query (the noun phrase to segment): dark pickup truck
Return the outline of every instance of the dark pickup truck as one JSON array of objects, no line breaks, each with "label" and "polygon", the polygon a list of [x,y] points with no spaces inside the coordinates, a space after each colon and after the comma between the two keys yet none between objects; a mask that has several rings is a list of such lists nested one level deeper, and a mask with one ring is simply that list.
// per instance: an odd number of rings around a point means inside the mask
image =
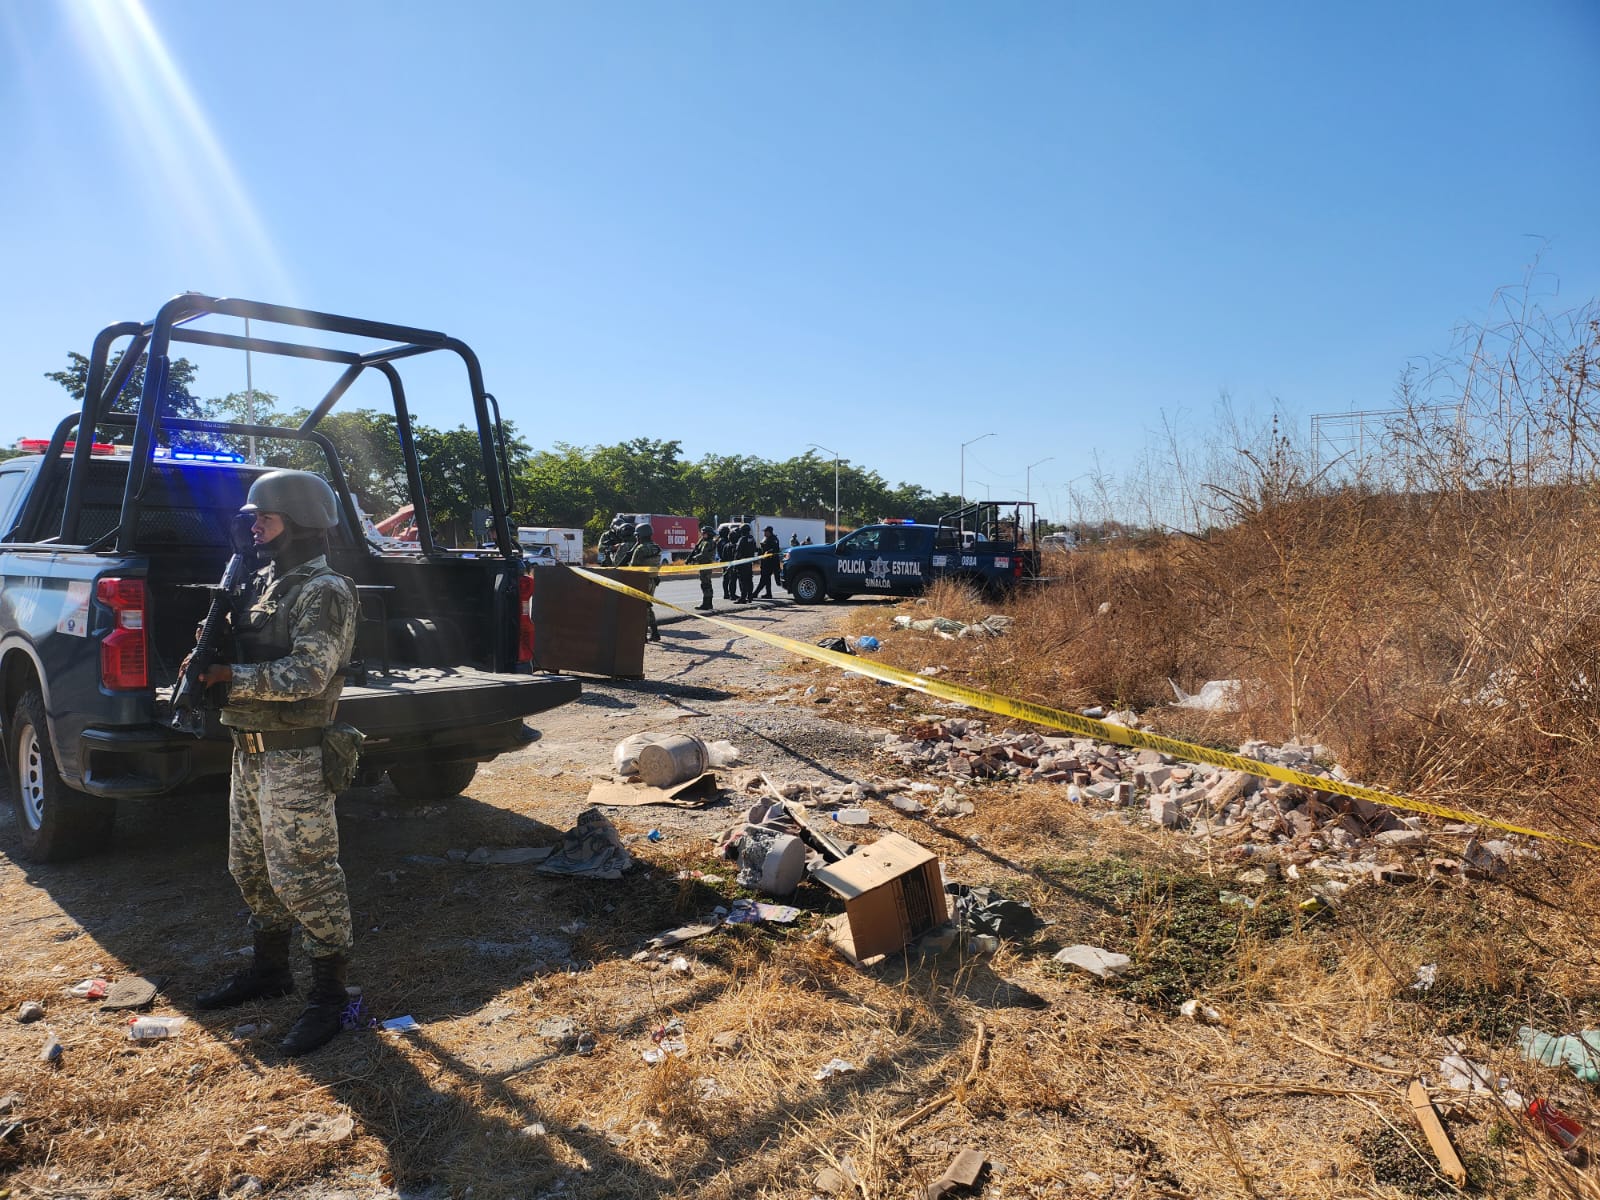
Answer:
[{"label": "dark pickup truck", "polygon": [[[860,528],[829,545],[791,547],[782,555],[782,585],[800,603],[816,603],[825,596],[839,601],[857,594],[908,596],[922,593],[934,580],[945,578],[968,584],[991,595],[1000,595],[1039,573],[1039,556],[1031,503],[1010,501],[975,504],[943,517],[936,525],[903,520],[887,520]],[[1002,515],[1007,508],[1014,510],[1010,518]]]},{"label": "dark pickup truck", "polygon": [[[375,783],[385,771],[408,799],[457,794],[471,782],[477,765],[534,738],[522,719],[578,698],[578,681],[532,670],[531,583],[506,512],[508,487],[498,413],[469,347],[440,333],[301,310],[187,294],[168,303],[153,321],[112,326],[95,341],[82,410],[63,419],[41,452],[0,462],[0,709],[22,856],[39,862],[76,857],[108,844],[118,801],[164,796],[197,780],[219,781],[229,770],[230,743],[213,710],[199,738],[173,727],[167,696],[231,551],[231,528],[253,478],[273,464],[250,464],[223,449],[252,437],[315,448],[342,508],[341,524],[330,531],[331,563],[357,584],[361,620],[338,716],[366,733],[357,782]],[[431,351],[451,352],[464,362],[477,416],[494,541],[488,549],[450,550],[433,544],[403,389],[393,362]],[[182,341],[332,361],[345,370],[302,426],[288,429],[181,419],[159,411],[170,344]],[[367,541],[334,444],[314,427],[355,379],[369,369],[388,379],[396,410],[396,428],[422,532],[415,548],[398,552]],[[218,314],[379,340],[379,348],[344,351],[199,328],[199,319]],[[116,401],[140,357],[146,362],[145,389],[134,412],[116,411]],[[122,337],[131,341],[115,368],[108,370],[108,349]]]}]

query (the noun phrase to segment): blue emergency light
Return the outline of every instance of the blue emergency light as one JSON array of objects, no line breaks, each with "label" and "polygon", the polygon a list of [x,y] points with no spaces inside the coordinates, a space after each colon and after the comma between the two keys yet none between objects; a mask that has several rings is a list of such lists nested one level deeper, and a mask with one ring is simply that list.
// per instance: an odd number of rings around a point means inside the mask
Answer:
[{"label": "blue emergency light", "polygon": [[246,462],[244,455],[225,451],[189,450],[180,448],[156,447],[151,454],[156,458],[165,458],[175,461],[188,461],[239,464]]}]

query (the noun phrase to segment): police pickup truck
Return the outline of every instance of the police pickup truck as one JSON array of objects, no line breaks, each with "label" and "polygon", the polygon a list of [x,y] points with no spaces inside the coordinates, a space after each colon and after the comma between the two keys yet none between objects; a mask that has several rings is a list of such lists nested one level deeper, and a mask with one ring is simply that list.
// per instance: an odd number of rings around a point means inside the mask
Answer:
[{"label": "police pickup truck", "polygon": [[[258,438],[271,447],[290,446],[331,484],[342,514],[330,534],[331,565],[356,582],[359,604],[357,640],[338,715],[367,734],[356,781],[375,784],[385,772],[407,799],[454,795],[469,785],[479,764],[532,739],[523,718],[578,698],[578,681],[532,670],[532,578],[508,520],[501,426],[471,348],[440,333],[298,309],[187,294],[168,302],[153,320],[110,326],[93,343],[82,407],[22,455],[0,463],[0,714],[17,822],[5,848],[37,862],[73,858],[108,844],[118,802],[163,797],[199,779],[225,785],[232,747],[213,710],[175,720],[168,694],[237,540],[237,513],[253,479],[273,464],[253,465],[229,449]],[[493,519],[491,546],[460,551],[435,545],[396,361],[440,351],[464,364],[478,421],[482,474]],[[165,413],[162,401],[173,341],[329,361],[345,369],[298,429],[201,421]],[[367,540],[334,443],[315,426],[364,371],[390,384],[404,469],[419,519],[419,540],[401,552]],[[323,332],[315,345],[235,335],[239,318]],[[137,362],[145,362],[144,391],[134,401],[123,394]],[[330,347],[328,333],[362,339],[358,350]],[[114,363],[108,352],[124,338],[127,349]],[[208,317],[234,318],[219,331]]]},{"label": "police pickup truck", "polygon": [[[1030,505],[1025,502],[984,502],[945,516],[936,525],[889,519],[856,530],[832,544],[788,548],[782,559],[782,586],[800,603],[816,603],[825,596],[839,601],[858,594],[906,596],[920,594],[936,579],[946,578],[967,584],[994,596],[1038,575],[1039,557]],[[1000,515],[1007,508],[1015,510],[1010,519]],[[1022,517],[1023,508],[1030,512],[1026,522]]]}]

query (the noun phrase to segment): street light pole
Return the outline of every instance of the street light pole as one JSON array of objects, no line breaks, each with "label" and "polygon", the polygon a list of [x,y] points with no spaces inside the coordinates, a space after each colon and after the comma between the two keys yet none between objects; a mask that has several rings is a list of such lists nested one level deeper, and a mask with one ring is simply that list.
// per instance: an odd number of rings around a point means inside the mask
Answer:
[{"label": "street light pole", "polygon": [[1053,461],[1053,456],[1047,456],[1047,457],[1028,465],[1025,475],[1025,500],[1031,502],[1031,470],[1035,467],[1049,461]]},{"label": "street light pole", "polygon": [[834,541],[838,540],[841,531],[840,526],[839,457],[838,452],[816,443],[810,443],[807,448],[820,449],[834,456],[835,464],[835,522]]},{"label": "street light pole", "polygon": [[[961,492],[960,499],[962,508],[966,508],[964,459],[966,447],[977,442],[996,435],[991,431],[961,444],[961,481],[960,488]],[[964,518],[962,518],[962,527],[964,530]]]}]

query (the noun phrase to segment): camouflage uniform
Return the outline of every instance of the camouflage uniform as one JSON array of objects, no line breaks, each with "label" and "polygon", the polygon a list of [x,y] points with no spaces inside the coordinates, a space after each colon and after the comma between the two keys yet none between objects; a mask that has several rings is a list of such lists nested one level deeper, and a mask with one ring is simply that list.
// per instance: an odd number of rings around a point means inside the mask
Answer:
[{"label": "camouflage uniform", "polygon": [[[661,564],[662,554],[660,547],[654,542],[652,537],[648,536],[635,541],[626,566],[641,568],[657,567]],[[649,641],[660,641],[658,626],[652,605],[647,608],[647,623]],[[651,578],[638,589],[653,594],[659,581],[658,575],[652,574]]]},{"label": "camouflage uniform", "polygon": [[[717,562],[717,551],[714,532],[708,525],[702,528],[700,540],[687,559],[688,563],[705,564]],[[713,611],[713,571],[703,569],[698,575],[702,596],[702,601],[698,608],[704,611]]]},{"label": "camouflage uniform", "polygon": [[235,730],[230,803],[229,867],[250,910],[252,928],[261,931],[285,930],[299,922],[306,951],[314,957],[347,953],[353,941],[344,873],[339,863],[333,792],[323,780],[321,745],[251,752],[242,744],[241,731],[318,733],[332,722],[343,684],[339,670],[352,653],[357,621],[355,587],[319,555],[279,575],[276,565],[261,569],[252,581],[252,604],[235,614],[235,637],[239,652],[221,721]]}]

